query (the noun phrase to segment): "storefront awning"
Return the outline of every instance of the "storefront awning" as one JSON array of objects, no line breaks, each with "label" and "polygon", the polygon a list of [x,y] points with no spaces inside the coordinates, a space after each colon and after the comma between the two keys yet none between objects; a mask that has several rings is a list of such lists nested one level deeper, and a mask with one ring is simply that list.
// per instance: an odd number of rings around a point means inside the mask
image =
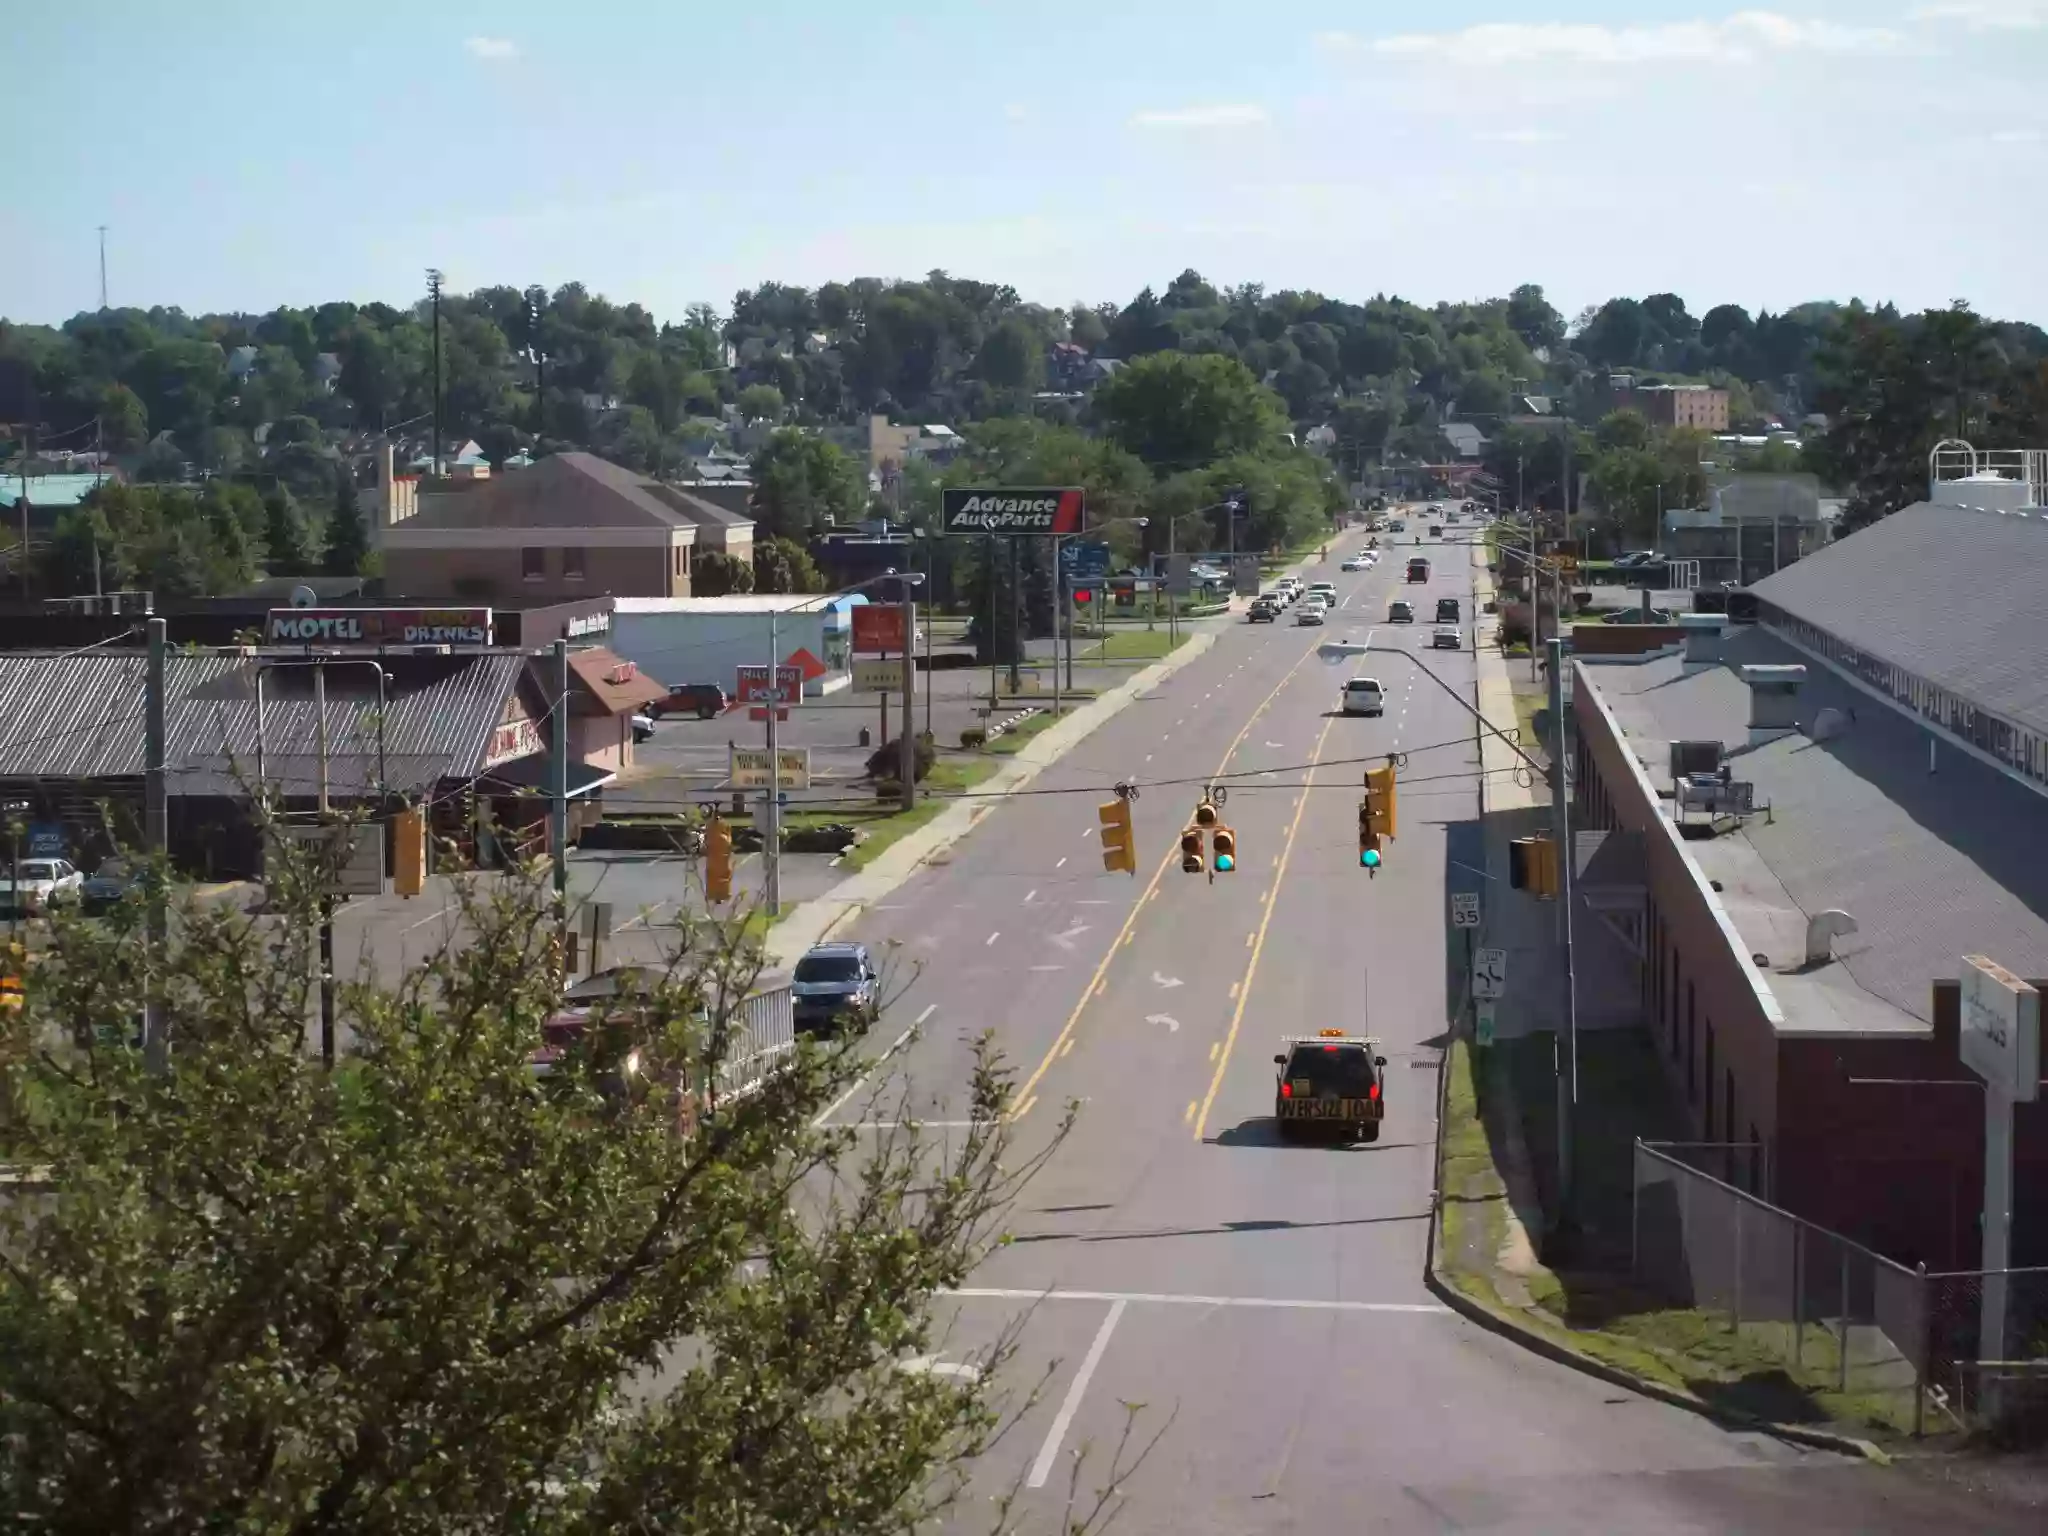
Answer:
[{"label": "storefront awning", "polygon": [[[494,767],[479,775],[474,782],[475,791],[482,794],[546,794],[550,788],[550,755],[543,752],[528,755]],[[617,774],[576,761],[568,763],[568,797],[574,799],[590,794],[612,781]]]}]

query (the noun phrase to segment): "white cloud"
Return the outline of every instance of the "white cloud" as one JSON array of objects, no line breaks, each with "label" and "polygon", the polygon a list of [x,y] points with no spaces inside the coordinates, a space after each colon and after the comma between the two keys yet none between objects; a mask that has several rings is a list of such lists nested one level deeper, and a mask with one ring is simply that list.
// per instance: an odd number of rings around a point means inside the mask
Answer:
[{"label": "white cloud", "polygon": [[1989,142],[1998,145],[2029,145],[2041,143],[2044,137],[2041,130],[2033,128],[2015,128],[1995,131],[1988,135]]},{"label": "white cloud", "polygon": [[1923,7],[1913,13],[1913,21],[1932,24],[1953,23],[1972,31],[2007,30],[2027,30],[2048,27],[2048,0],[1951,0],[1951,2]]},{"label": "white cloud", "polygon": [[1473,136],[1476,142],[1516,145],[1532,145],[1556,142],[1562,138],[1561,133],[1538,127],[1524,126],[1476,132]]},{"label": "white cloud", "polygon": [[1317,43],[1334,51],[1367,51],[1385,58],[1443,63],[1459,67],[1514,65],[1550,62],[1606,66],[1682,62],[1751,62],[1772,54],[1884,52],[1903,47],[1904,34],[1884,27],[1855,27],[1755,10],[1735,13],[1723,19],[1615,27],[1594,24],[1538,23],[1481,24],[1453,32],[1403,34],[1363,40],[1351,34],[1320,33]]},{"label": "white cloud", "polygon": [[1029,116],[1029,109],[1025,104],[1013,102],[1005,105],[1004,110],[1005,118],[1011,122],[1025,122]]},{"label": "white cloud", "polygon": [[517,44],[512,39],[484,36],[471,36],[464,41],[464,49],[475,59],[493,62],[499,62],[517,58],[519,51]]},{"label": "white cloud", "polygon": [[1134,114],[1130,120],[1132,126],[1144,128],[1179,129],[1226,128],[1258,126],[1267,122],[1267,114],[1263,108],[1255,104],[1227,104],[1179,109],[1141,111]]}]

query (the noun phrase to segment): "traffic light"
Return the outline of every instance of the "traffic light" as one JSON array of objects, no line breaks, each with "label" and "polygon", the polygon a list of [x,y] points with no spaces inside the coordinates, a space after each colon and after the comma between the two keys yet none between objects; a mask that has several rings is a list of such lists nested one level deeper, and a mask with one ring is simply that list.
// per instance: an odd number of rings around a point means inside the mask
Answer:
[{"label": "traffic light", "polygon": [[1366,776],[1367,799],[1373,814],[1372,829],[1384,838],[1392,839],[1397,836],[1396,819],[1396,771],[1394,765],[1390,762],[1384,766],[1368,770]]},{"label": "traffic light", "polygon": [[1527,890],[1540,897],[1554,897],[1558,890],[1556,844],[1547,837],[1531,837],[1512,840],[1509,849],[1509,881],[1511,888]]},{"label": "traffic light", "polygon": [[1135,876],[1134,838],[1131,812],[1128,800],[1119,798],[1099,805],[1098,810],[1103,867],[1108,871],[1120,870]]},{"label": "traffic light", "polygon": [[1212,840],[1214,869],[1218,873],[1234,872],[1236,865],[1234,829],[1220,825],[1213,831]]},{"label": "traffic light", "polygon": [[422,894],[426,869],[426,838],[425,815],[420,808],[409,807],[398,812],[393,819],[393,890],[396,895],[410,897]]},{"label": "traffic light", "polygon": [[1379,834],[1375,827],[1375,804],[1370,788],[1361,798],[1358,807],[1358,831],[1359,865],[1375,876],[1381,861]]},{"label": "traffic light", "polygon": [[1078,606],[1086,606],[1092,601],[1092,590],[1083,586],[1074,590],[1072,594],[1072,600]]},{"label": "traffic light", "polygon": [[710,817],[705,830],[705,864],[704,873],[707,902],[721,903],[731,899],[733,838],[730,828],[724,819],[715,814]]},{"label": "traffic light", "polygon": [[1182,856],[1181,865],[1183,872],[1193,874],[1203,873],[1206,868],[1203,831],[1198,825],[1188,825],[1179,838]]},{"label": "traffic light", "polygon": [[1220,825],[1220,815],[1214,803],[1205,798],[1197,804],[1194,821],[1197,826],[1206,829],[1214,828]]}]

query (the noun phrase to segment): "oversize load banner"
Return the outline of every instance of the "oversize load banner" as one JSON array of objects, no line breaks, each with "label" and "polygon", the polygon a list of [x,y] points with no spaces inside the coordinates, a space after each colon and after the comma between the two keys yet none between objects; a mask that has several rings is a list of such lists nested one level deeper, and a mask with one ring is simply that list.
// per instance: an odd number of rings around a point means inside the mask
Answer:
[{"label": "oversize load banner", "polygon": [[948,534],[1016,535],[1066,535],[1082,530],[1083,492],[1080,488],[1026,488],[949,488],[942,491],[943,527]]}]

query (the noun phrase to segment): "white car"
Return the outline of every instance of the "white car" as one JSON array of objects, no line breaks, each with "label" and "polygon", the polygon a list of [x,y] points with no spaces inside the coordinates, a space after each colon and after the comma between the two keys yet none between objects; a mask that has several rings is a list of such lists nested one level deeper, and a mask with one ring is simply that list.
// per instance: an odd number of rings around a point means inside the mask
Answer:
[{"label": "white car", "polygon": [[66,859],[35,858],[21,860],[12,873],[11,883],[0,885],[0,908],[18,914],[34,914],[46,911],[54,901],[79,898],[85,879],[84,875]]},{"label": "white car", "polygon": [[1345,684],[1341,699],[1341,712],[1345,715],[1379,716],[1383,714],[1384,695],[1381,685],[1375,678],[1357,676]]},{"label": "white car", "polygon": [[1333,583],[1326,581],[1319,581],[1309,585],[1307,590],[1310,597],[1322,596],[1326,602],[1333,602],[1335,598],[1335,587]]},{"label": "white car", "polygon": [[1313,600],[1303,603],[1298,612],[1296,620],[1297,626],[1320,626],[1324,624],[1327,611],[1326,606]]},{"label": "white car", "polygon": [[1433,648],[1462,649],[1460,632],[1457,627],[1448,625],[1439,625],[1433,631],[1431,644]]},{"label": "white car", "polygon": [[1345,573],[1355,573],[1363,571],[1366,567],[1365,561],[1360,557],[1351,557],[1342,562],[1340,568]]}]

